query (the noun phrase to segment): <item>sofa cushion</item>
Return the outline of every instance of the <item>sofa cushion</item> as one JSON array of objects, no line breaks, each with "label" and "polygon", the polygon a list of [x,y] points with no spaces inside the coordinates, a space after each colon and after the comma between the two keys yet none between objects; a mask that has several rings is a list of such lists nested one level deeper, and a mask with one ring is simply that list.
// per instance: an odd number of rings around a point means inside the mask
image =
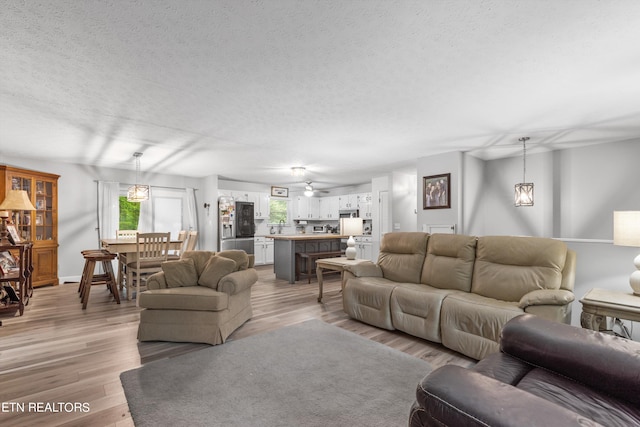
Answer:
[{"label": "sofa cushion", "polygon": [[181,259],[179,260],[167,261],[162,263],[161,267],[164,274],[167,287],[170,288],[185,286],[196,286],[198,283],[198,277],[193,260],[191,259]]},{"label": "sofa cushion", "polygon": [[216,253],[212,251],[203,251],[200,250],[196,251],[185,251],[180,258],[185,259],[193,259],[196,270],[198,276],[200,276],[206,265],[210,257]]},{"label": "sofa cushion", "polygon": [[189,287],[182,287],[142,291],[139,297],[139,303],[142,308],[162,310],[182,310],[205,311],[218,311],[227,309],[229,304],[229,296],[225,293],[216,291],[207,287],[201,286],[193,286]]},{"label": "sofa cushion", "polygon": [[445,234],[434,234],[429,237],[427,252],[421,278],[421,283],[441,289],[453,289],[467,292],[471,291],[471,285],[477,239],[473,236]]},{"label": "sofa cushion", "polygon": [[382,271],[385,278],[396,282],[419,283],[427,247],[427,242],[429,238],[428,234],[420,232],[398,232],[385,234],[382,238],[378,263]]},{"label": "sofa cushion", "polygon": [[217,289],[218,283],[223,277],[237,270],[237,264],[234,260],[222,256],[215,255],[211,256],[197,282],[198,285],[205,286],[213,289]]},{"label": "sofa cushion", "polygon": [[442,343],[447,347],[460,353],[478,360],[482,359],[488,354],[499,351],[500,333],[503,326],[511,319],[525,313],[515,302],[509,302],[485,297],[472,293],[456,292],[448,295],[444,300],[442,305],[440,321]]},{"label": "sofa cushion", "polygon": [[236,264],[236,271],[240,270],[244,270],[248,268],[249,264],[249,258],[246,252],[242,250],[226,250],[217,253],[216,255],[227,258],[232,259]]},{"label": "sofa cushion", "polygon": [[345,285],[343,293],[343,309],[350,317],[372,325],[390,330],[394,329],[392,322],[390,310],[390,300],[391,294],[397,283],[381,277],[367,277],[363,278],[355,278],[349,279]]},{"label": "sofa cushion", "polygon": [[393,290],[390,301],[390,307],[393,326],[397,329],[415,336],[435,342],[441,342],[440,327],[441,306],[443,301],[448,294],[457,291],[439,289],[431,287],[427,285],[417,284],[399,283]]},{"label": "sofa cushion", "polygon": [[511,302],[518,301],[528,292],[539,289],[559,289],[562,281],[562,273],[567,253],[566,245],[560,241],[546,238],[501,236],[478,237],[478,239],[471,292],[483,296]]}]

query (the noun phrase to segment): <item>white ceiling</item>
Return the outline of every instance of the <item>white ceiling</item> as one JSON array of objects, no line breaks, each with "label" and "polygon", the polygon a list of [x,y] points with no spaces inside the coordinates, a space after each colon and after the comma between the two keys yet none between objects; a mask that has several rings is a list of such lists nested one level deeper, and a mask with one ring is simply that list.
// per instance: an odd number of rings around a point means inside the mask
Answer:
[{"label": "white ceiling", "polygon": [[638,138],[640,134],[640,0],[494,0],[411,1],[391,0],[200,0],[95,0],[3,0],[0,16],[0,155],[14,155],[133,170],[133,152],[143,152],[141,169],[197,177],[218,174],[221,178],[278,185],[295,183],[289,173],[290,166],[306,166],[317,189],[366,182],[373,176],[414,165],[416,158],[451,151],[468,151],[485,160],[521,154],[520,136],[530,136],[529,152]]}]

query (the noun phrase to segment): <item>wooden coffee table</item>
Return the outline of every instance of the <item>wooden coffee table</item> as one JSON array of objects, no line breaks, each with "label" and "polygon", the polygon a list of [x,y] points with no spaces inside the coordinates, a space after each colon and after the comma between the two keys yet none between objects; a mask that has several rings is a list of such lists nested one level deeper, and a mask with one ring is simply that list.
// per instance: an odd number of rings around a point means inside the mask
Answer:
[{"label": "wooden coffee table", "polygon": [[[618,318],[633,321],[640,321],[640,296],[635,295],[631,292],[627,292],[612,290],[599,289],[595,288],[590,290],[580,301],[582,303],[581,324],[583,328],[589,329],[597,331],[606,329],[606,317]],[[623,334],[628,335],[627,331],[623,329]],[[624,336],[630,339],[630,336]]]},{"label": "wooden coffee table", "polygon": [[318,302],[322,302],[323,292],[323,271],[326,270],[339,271],[341,275],[341,285],[344,289],[344,271],[345,267],[365,262],[370,262],[369,260],[361,259],[348,260],[346,257],[340,257],[338,258],[325,258],[316,260],[316,271],[319,288],[319,293]]}]

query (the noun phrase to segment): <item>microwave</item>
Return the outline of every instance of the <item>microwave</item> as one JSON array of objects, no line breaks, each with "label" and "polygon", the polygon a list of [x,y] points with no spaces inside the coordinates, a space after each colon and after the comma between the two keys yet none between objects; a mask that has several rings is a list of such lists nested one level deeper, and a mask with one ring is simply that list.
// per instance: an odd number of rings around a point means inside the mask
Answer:
[{"label": "microwave", "polygon": [[339,213],[339,218],[348,218],[352,217],[356,218],[359,217],[359,211],[356,209],[352,209],[354,210],[340,210]]}]

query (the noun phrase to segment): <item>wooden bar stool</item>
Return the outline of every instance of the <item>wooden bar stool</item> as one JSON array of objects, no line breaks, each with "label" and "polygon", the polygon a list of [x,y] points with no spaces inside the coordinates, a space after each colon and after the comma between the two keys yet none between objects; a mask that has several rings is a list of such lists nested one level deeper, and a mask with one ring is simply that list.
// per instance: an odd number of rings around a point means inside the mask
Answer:
[{"label": "wooden bar stool", "polygon": [[[79,287],[80,296],[83,304],[83,309],[86,309],[91,287],[94,285],[106,285],[108,289],[113,295],[117,303],[120,304],[120,298],[116,280],[113,270],[111,261],[115,259],[117,255],[104,250],[86,250],[82,252],[85,261],[85,265]],[[104,272],[103,274],[95,274],[95,266],[101,262]]]}]

